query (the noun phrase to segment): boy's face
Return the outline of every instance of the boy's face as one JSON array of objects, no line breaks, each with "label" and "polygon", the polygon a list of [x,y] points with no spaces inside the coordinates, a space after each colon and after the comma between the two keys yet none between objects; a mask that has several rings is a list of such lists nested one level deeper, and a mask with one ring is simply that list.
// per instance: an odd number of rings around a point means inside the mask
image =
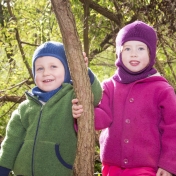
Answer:
[{"label": "boy's face", "polygon": [[138,72],[142,70],[148,66],[150,61],[149,52],[147,45],[145,43],[138,41],[129,41],[125,43],[124,44],[122,50],[122,61],[125,67],[129,70],[133,72]]},{"label": "boy's face", "polygon": [[48,92],[56,89],[61,86],[64,81],[65,74],[65,70],[63,65],[61,61],[58,59],[54,57],[48,56],[38,58],[35,62],[35,82],[38,87],[42,90],[46,92]]}]

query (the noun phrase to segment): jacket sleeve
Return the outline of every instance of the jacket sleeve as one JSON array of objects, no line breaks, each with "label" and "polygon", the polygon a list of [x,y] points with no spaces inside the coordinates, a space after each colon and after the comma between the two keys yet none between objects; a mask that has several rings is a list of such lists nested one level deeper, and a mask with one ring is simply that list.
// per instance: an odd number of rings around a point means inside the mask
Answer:
[{"label": "jacket sleeve", "polygon": [[112,90],[109,90],[107,85],[104,83],[102,83],[103,93],[102,99],[101,100],[98,106],[94,109],[95,119],[95,128],[96,130],[100,130],[106,128],[110,126],[112,122],[112,111],[110,107],[111,107],[111,103],[110,96],[112,92]]},{"label": "jacket sleeve", "polygon": [[11,170],[7,168],[3,167],[0,166],[0,175],[3,176],[8,176]]},{"label": "jacket sleeve", "polygon": [[88,70],[89,77],[90,79],[92,92],[94,96],[94,106],[97,106],[101,99],[102,95],[102,90],[101,85],[98,79],[97,78],[89,68]]},{"label": "jacket sleeve", "polygon": [[20,116],[18,113],[18,110],[15,110],[12,114],[12,116],[8,123],[6,130],[6,135],[1,145],[0,156],[0,166],[10,169],[12,169],[17,155],[23,142],[25,133],[25,130],[21,123]]},{"label": "jacket sleeve", "polygon": [[176,174],[176,96],[174,91],[173,88],[170,87],[161,93],[159,102],[159,106],[161,114],[161,120],[160,124],[161,144],[161,153],[159,163],[159,167],[166,170],[171,173],[174,174]]}]

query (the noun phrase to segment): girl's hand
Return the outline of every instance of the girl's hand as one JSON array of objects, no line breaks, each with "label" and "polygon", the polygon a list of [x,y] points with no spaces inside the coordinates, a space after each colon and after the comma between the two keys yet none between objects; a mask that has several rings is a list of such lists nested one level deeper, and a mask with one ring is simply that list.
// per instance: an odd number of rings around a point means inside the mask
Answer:
[{"label": "girl's hand", "polygon": [[[73,99],[72,102],[72,114],[75,119],[79,118],[81,115],[83,111],[83,106],[82,105],[78,105],[78,99]],[[85,60],[86,67],[88,67],[88,57],[87,59],[86,54],[87,53],[83,52],[84,62]]]},{"label": "girl's hand", "polygon": [[78,99],[73,99],[72,102],[72,113],[73,117],[77,119],[78,118],[80,117],[83,111],[83,106],[82,105],[78,105]]},{"label": "girl's hand", "polygon": [[165,170],[161,168],[159,168],[157,172],[156,176],[172,176],[172,174]]}]

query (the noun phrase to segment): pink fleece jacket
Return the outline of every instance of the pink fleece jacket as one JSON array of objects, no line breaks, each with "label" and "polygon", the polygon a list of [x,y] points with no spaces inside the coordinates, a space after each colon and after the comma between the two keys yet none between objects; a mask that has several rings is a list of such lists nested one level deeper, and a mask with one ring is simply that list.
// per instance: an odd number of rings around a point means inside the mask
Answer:
[{"label": "pink fleece jacket", "polygon": [[176,175],[176,96],[173,87],[168,84],[167,80],[160,76],[153,76],[128,84],[124,84],[117,82],[111,78],[103,82],[103,96],[101,101],[97,108],[95,108],[95,126],[97,130],[103,129],[100,138],[100,153],[101,161],[105,164],[118,166],[123,168],[146,167],[151,167],[157,170],[158,166]]}]

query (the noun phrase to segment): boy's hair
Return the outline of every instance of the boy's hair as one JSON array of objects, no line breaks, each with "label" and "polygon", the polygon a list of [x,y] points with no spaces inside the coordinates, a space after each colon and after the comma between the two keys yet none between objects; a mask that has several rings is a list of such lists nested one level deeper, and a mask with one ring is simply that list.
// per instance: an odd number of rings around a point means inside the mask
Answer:
[{"label": "boy's hair", "polygon": [[47,42],[46,42],[39,46],[35,51],[33,55],[32,62],[32,70],[34,78],[35,78],[35,62],[39,57],[50,56],[54,57],[60,60],[62,63],[64,67],[65,71],[65,77],[64,81],[65,83],[69,83],[71,79],[70,73],[66,57],[64,47],[62,43],[53,41],[49,41]]},{"label": "boy's hair", "polygon": [[134,22],[129,24],[122,28],[119,32],[116,38],[116,50],[117,58],[116,65],[118,66],[122,66],[121,53],[121,48],[125,42],[130,41],[139,41],[144,43],[148,46],[150,55],[150,62],[149,67],[151,67],[155,64],[156,50],[157,40],[157,36],[155,31],[152,27],[141,21],[136,21]]}]

